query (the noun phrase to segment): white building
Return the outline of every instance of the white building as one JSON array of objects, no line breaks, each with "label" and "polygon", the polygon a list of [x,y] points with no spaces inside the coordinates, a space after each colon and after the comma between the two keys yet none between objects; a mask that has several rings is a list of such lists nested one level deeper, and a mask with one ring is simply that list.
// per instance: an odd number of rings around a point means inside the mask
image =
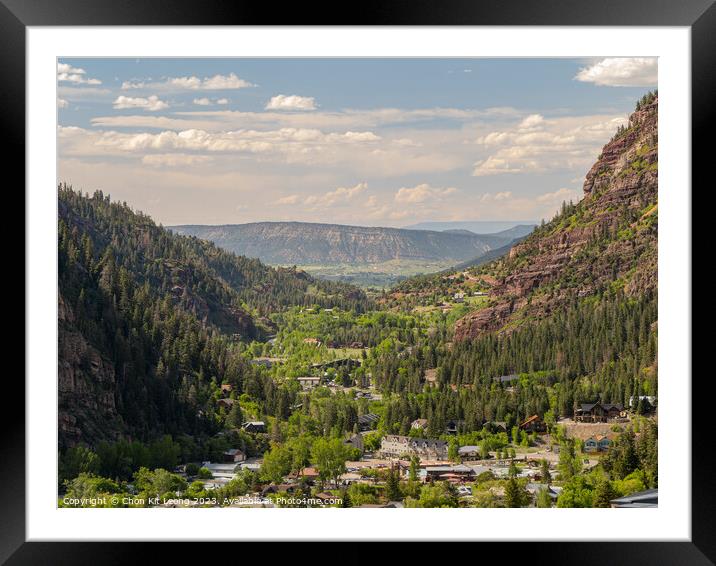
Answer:
[{"label": "white building", "polygon": [[381,442],[381,455],[385,457],[398,458],[402,456],[411,456],[416,455],[424,459],[442,460],[447,459],[448,445],[444,440],[412,438],[406,436],[392,435],[386,435]]}]

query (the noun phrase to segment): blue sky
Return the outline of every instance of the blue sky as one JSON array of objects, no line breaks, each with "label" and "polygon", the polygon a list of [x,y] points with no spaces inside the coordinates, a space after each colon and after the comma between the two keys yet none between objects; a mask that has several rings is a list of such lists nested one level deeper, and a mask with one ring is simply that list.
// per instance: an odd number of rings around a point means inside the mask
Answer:
[{"label": "blue sky", "polygon": [[602,146],[633,109],[636,100],[656,84],[656,59],[589,59],[94,59],[60,59],[58,63],[59,178],[89,192],[99,188],[167,225],[183,223],[235,223],[266,220],[294,220],[369,225],[401,226],[422,221],[473,220],[521,220],[549,218],[563,201],[580,199],[583,178]]}]

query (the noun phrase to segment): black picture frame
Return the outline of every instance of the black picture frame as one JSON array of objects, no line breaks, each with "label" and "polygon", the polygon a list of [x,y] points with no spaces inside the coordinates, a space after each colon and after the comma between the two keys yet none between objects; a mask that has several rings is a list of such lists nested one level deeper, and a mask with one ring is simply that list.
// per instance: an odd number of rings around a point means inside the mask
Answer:
[{"label": "black picture frame", "polygon": [[[12,165],[20,181],[11,189],[17,192],[25,178],[25,34],[28,26],[99,25],[364,25],[500,25],[581,26],[685,26],[691,28],[692,52],[692,185],[713,188],[711,147],[716,83],[716,7],[713,0],[443,0],[439,3],[426,0],[361,1],[354,11],[339,3],[324,8],[317,4],[306,10],[304,5],[286,5],[277,10],[272,3],[206,1],[202,2],[155,0],[140,2],[110,0],[0,0],[0,55],[4,79],[0,91],[2,130],[7,138],[6,163]],[[26,542],[25,528],[25,428],[25,387],[16,375],[5,374],[3,398],[20,411],[2,411],[0,458],[0,561],[9,564],[121,564],[138,559],[172,561],[186,557],[186,545],[139,543],[52,543]],[[716,522],[713,515],[716,506],[711,469],[705,457],[692,460],[692,542],[636,542],[526,543],[501,550],[501,542],[495,550],[515,563],[521,558],[532,563],[631,564],[708,564],[716,562]],[[704,381],[692,381],[692,451],[712,446],[709,401]],[[339,559],[369,560],[369,556],[350,552]],[[591,523],[584,526],[593,534],[600,526]],[[458,552],[447,555],[459,560],[468,558]],[[337,557],[323,545],[321,555]],[[668,377],[685,381],[690,375]],[[26,304],[33,298],[25,295]]]}]

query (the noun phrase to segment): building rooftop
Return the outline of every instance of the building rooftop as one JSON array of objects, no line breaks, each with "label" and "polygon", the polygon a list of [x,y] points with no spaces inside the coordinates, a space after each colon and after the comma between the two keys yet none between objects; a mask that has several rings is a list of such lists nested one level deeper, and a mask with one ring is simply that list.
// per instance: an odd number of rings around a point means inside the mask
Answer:
[{"label": "building rooftop", "polygon": [[201,466],[207,468],[211,472],[215,479],[220,477],[224,477],[233,478],[235,475],[236,463],[229,463],[225,464],[221,463],[205,463]]},{"label": "building rooftop", "polygon": [[371,413],[367,413],[369,414],[365,414],[358,417],[358,422],[361,424],[368,424],[373,423],[378,421],[380,417],[378,415]]},{"label": "building rooftop", "polygon": [[602,403],[596,402],[598,403],[584,403],[580,404],[579,410],[583,412],[587,412],[591,411],[594,407],[599,406],[606,410],[614,408],[621,411],[623,409],[623,405],[618,403]]},{"label": "building rooftop", "polygon": [[521,423],[520,422],[520,426],[523,426],[539,420],[539,416],[535,414],[526,419]]},{"label": "building rooftop", "polygon": [[474,469],[473,467],[461,464],[456,465],[432,466],[428,466],[424,469],[429,472],[440,473],[474,473]]},{"label": "building rooftop", "polygon": [[476,445],[469,445],[467,446],[463,446],[459,448],[458,453],[461,454],[466,454],[474,452],[478,452],[480,451],[480,447]]},{"label": "building rooftop", "polygon": [[658,507],[658,489],[651,489],[639,492],[611,500],[610,502],[613,507],[620,508],[654,507]]},{"label": "building rooftop", "polygon": [[519,376],[516,374],[508,374],[510,375],[505,375],[494,377],[493,376],[493,381],[499,382],[502,383],[514,381],[519,379]]}]

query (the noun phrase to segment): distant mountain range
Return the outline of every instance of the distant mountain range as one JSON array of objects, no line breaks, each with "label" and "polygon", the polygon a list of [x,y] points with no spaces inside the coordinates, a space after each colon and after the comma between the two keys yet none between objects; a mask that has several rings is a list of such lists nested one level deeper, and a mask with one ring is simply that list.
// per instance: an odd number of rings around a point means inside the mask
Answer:
[{"label": "distant mountain range", "polygon": [[213,242],[222,248],[240,255],[257,258],[267,263],[277,265],[324,265],[342,263],[377,263],[395,260],[445,260],[458,262],[475,259],[496,248],[504,247],[514,240],[531,232],[535,226],[510,226],[506,231],[489,234],[477,234],[467,230],[458,228],[446,231],[418,230],[295,222],[261,222],[245,224],[216,226],[196,225],[172,226],[171,230],[179,234],[193,236]]},{"label": "distant mountain range", "polygon": [[498,248],[495,248],[478,257],[461,263],[454,266],[451,270],[457,270],[466,269],[472,267],[477,267],[508,254],[513,247],[523,241],[527,237],[526,235],[521,237],[516,238],[506,245]]},{"label": "distant mountain range", "polygon": [[[403,227],[403,229],[441,231],[466,230],[478,234],[493,234],[506,231],[512,228],[518,227],[522,228],[526,226],[535,227],[539,222],[531,221],[457,221],[435,222],[423,222]],[[523,236],[530,232],[522,232],[518,237]]]}]

